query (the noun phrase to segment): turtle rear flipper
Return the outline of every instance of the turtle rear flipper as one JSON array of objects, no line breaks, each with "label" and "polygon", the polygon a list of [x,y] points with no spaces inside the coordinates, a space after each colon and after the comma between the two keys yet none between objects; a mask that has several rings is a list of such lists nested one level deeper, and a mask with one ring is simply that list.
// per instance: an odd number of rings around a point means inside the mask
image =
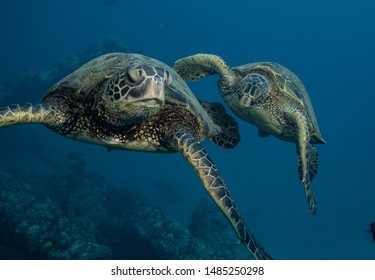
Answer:
[{"label": "turtle rear flipper", "polygon": [[[319,156],[317,151],[314,145],[313,145],[309,143],[307,145],[307,152],[308,166],[309,178],[310,182],[312,182],[318,172],[318,164]],[[298,145],[296,145],[297,149],[298,172],[299,179],[303,182],[303,166],[301,157],[299,152]]]},{"label": "turtle rear flipper", "polygon": [[175,149],[179,151],[192,166],[198,175],[208,193],[233,227],[239,239],[256,259],[273,259],[253,236],[247,228],[222,177],[210,158],[207,152],[200,143],[189,134],[181,130],[179,130],[170,136],[170,143]]},{"label": "turtle rear flipper", "polygon": [[174,69],[185,81],[190,81],[199,80],[205,77],[210,75],[217,74],[220,76],[227,76],[229,72],[229,68],[225,62],[221,57],[215,55],[207,54],[197,54],[195,55],[189,56],[178,60],[175,62]]},{"label": "turtle rear flipper", "polygon": [[239,144],[240,140],[240,134],[238,124],[235,119],[228,115],[223,105],[220,103],[215,102],[199,101],[202,106],[213,121],[213,122],[221,128],[221,132],[210,139],[213,142],[219,146],[225,149],[231,149],[235,147]]},{"label": "turtle rear flipper", "polygon": [[0,108],[0,128],[17,124],[28,123],[39,123],[48,125],[49,124],[55,123],[56,119],[56,110],[50,106],[42,104],[34,105],[27,103],[25,104],[19,104],[11,105],[7,107]]},{"label": "turtle rear flipper", "polygon": [[297,149],[298,172],[298,176],[301,182],[303,183],[309,207],[315,216],[317,209],[317,205],[312,191],[310,185],[317,173],[318,165],[318,155],[314,146],[309,143],[302,143],[298,142],[296,145]]},{"label": "turtle rear flipper", "polygon": [[315,148],[311,145],[310,141],[310,137],[306,117],[302,114],[296,109],[290,109],[290,118],[292,122],[293,122],[297,129],[297,144],[296,142],[298,165],[298,175],[300,179],[304,186],[305,192],[309,207],[314,215],[316,214],[317,208],[316,202],[312,191],[310,185],[311,182],[314,178],[317,173],[318,164],[317,163],[318,157]]}]

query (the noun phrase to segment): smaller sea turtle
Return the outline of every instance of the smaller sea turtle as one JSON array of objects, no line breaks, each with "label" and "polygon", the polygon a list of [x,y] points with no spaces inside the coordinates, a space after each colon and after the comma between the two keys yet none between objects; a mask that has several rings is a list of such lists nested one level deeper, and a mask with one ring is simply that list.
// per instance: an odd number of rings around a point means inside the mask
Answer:
[{"label": "smaller sea turtle", "polygon": [[0,109],[0,127],[24,123],[42,123],[55,132],[72,139],[102,146],[112,149],[118,149],[164,153],[180,152],[195,170],[208,193],[232,225],[239,239],[256,259],[270,259],[271,257],[255,239],[247,228],[223,179],[200,141],[208,139],[225,148],[233,148],[239,143],[240,137],[236,121],[226,114],[223,105],[198,101],[180,76],[171,68],[157,60],[139,54],[111,53],[96,58],[82,66],[53,86],[46,94],[41,104],[35,105],[28,104],[8,106]]},{"label": "smaller sea turtle", "polygon": [[221,57],[209,54],[197,54],[177,60],[174,69],[186,80],[198,80],[209,75],[217,74],[221,77],[218,82],[218,87],[222,97],[226,103],[237,116],[259,128],[258,134],[263,137],[271,134],[285,141],[296,142],[298,165],[298,175],[304,186],[309,206],[313,214],[316,214],[317,207],[310,184],[318,172],[318,154],[313,144],[321,144],[325,143],[321,135],[310,99],[305,88],[299,78],[289,70],[277,63],[269,62],[252,63],[236,67],[229,68]]}]

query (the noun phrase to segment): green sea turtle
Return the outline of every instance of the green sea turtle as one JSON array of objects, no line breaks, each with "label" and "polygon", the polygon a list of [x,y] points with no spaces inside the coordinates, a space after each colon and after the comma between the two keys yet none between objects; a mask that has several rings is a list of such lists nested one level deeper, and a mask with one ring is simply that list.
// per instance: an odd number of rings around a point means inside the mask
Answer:
[{"label": "green sea turtle", "polygon": [[237,124],[234,119],[227,115],[222,105],[198,101],[180,76],[171,68],[159,61],[142,55],[135,54],[111,53],[92,60],[61,80],[48,91],[40,104],[36,105],[26,104],[9,106],[0,109],[0,127],[23,123],[37,123],[46,125],[52,131],[72,139],[102,146],[112,149],[119,149],[165,153],[180,152],[195,170],[207,191],[233,227],[239,239],[256,259],[270,259],[271,257],[255,239],[247,228],[226,186],[222,177],[200,142],[208,139],[225,148],[232,148],[237,145],[240,139]]},{"label": "green sea turtle", "polygon": [[174,69],[186,80],[198,80],[209,75],[217,74],[221,77],[218,82],[218,87],[222,97],[226,103],[237,116],[259,128],[258,134],[263,137],[271,134],[285,141],[296,142],[299,178],[303,183],[309,207],[314,215],[316,213],[317,207],[310,184],[318,172],[318,154],[313,144],[320,144],[325,143],[321,135],[310,99],[305,88],[299,78],[289,70],[277,63],[268,62],[252,63],[236,67],[229,68],[223,59],[215,55],[205,54],[197,54],[177,60]]}]

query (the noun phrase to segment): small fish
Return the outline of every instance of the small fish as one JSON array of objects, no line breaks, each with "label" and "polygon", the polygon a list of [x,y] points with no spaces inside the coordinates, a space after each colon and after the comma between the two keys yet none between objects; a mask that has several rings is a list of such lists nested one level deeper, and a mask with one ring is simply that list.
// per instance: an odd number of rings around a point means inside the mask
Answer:
[{"label": "small fish", "polygon": [[51,249],[54,244],[52,240],[48,240],[44,242],[40,250],[41,253],[48,253]]},{"label": "small fish", "polygon": [[372,235],[373,240],[375,243],[375,222],[374,222],[370,224],[370,227]]}]

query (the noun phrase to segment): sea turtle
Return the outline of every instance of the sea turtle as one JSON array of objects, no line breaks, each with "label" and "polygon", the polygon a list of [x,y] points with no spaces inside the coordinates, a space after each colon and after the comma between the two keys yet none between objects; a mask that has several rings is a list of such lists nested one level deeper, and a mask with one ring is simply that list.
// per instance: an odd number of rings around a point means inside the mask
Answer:
[{"label": "sea turtle", "polygon": [[225,148],[232,148],[237,145],[240,139],[237,124],[234,119],[227,115],[223,105],[198,101],[180,76],[171,68],[159,61],[139,54],[111,53],[96,58],[85,64],[53,86],[46,94],[41,103],[37,105],[26,104],[9,106],[0,109],[0,127],[23,123],[37,123],[46,125],[52,131],[72,139],[102,146],[112,149],[118,149],[165,153],[180,152],[195,170],[205,188],[233,227],[239,239],[256,259],[270,259],[271,257],[255,239],[247,228],[226,186],[222,177],[199,141],[208,139]]},{"label": "sea turtle", "polygon": [[229,68],[221,57],[209,54],[197,54],[177,60],[174,69],[186,80],[198,80],[209,75],[217,74],[221,77],[218,82],[218,87],[222,97],[226,103],[237,116],[259,128],[258,135],[264,137],[271,134],[284,141],[296,142],[299,178],[303,183],[309,207],[314,215],[316,213],[317,207],[310,184],[318,172],[318,154],[313,144],[321,144],[325,143],[321,135],[310,99],[304,86],[298,77],[288,69],[276,63],[268,62],[251,63],[236,67]]}]

